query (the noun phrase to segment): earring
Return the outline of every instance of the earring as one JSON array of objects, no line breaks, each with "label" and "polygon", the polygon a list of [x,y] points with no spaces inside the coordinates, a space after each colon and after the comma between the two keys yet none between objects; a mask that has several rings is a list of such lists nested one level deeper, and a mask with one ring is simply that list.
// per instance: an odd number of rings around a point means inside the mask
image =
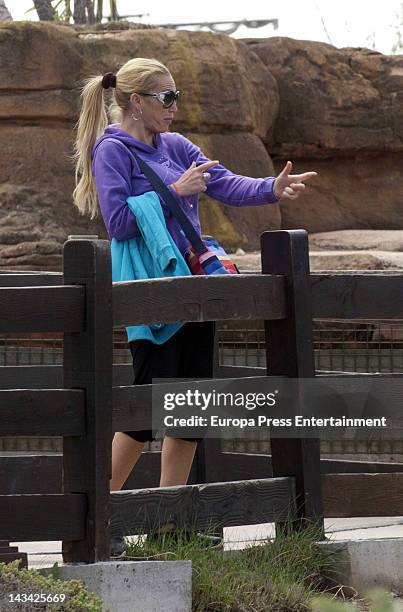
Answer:
[{"label": "earring", "polygon": [[[135,117],[133,113],[132,112],[131,117],[132,119],[136,121],[140,119],[140,116],[139,118]],[[140,115],[144,114],[143,113],[141,106],[140,109]]]}]

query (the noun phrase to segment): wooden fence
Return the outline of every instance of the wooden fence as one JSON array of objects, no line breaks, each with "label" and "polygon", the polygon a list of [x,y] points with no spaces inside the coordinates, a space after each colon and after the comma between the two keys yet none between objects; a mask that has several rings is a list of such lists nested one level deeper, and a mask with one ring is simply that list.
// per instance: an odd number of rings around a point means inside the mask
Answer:
[{"label": "wooden fence", "polygon": [[202,529],[212,522],[219,527],[286,520],[290,513],[298,523],[303,519],[314,520],[323,526],[323,517],[403,515],[403,466],[320,460],[319,439],[271,439],[271,457],[222,453],[219,439],[200,442],[188,486],[156,489],[160,453],[144,453],[129,482],[131,489],[109,494],[112,436],[115,431],[151,429],[151,385],[132,387],[132,366],[112,364],[112,327],[156,322],[261,319],[265,321],[267,369],[216,365],[215,378],[263,376],[310,378],[315,376],[312,330],[312,318],[399,319],[403,314],[403,286],[401,274],[310,274],[307,233],[303,230],[265,232],[261,237],[262,274],[208,277],[192,277],[111,283],[110,242],[71,240],[64,245],[64,274],[0,274],[0,332],[64,332],[63,366],[0,367],[0,436],[36,435],[63,436],[63,457],[8,457],[0,460],[0,541],[63,540],[63,560],[70,562],[92,562],[109,558],[109,535],[135,533],[167,519],[180,526],[190,522]]}]

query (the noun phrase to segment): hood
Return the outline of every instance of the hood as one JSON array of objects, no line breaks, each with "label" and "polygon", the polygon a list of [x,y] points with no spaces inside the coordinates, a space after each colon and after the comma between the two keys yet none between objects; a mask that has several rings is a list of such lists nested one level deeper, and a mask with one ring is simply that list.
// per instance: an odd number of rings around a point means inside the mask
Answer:
[{"label": "hood", "polygon": [[138,152],[142,152],[149,155],[154,154],[159,151],[161,144],[161,135],[156,133],[154,137],[155,147],[148,145],[141,141],[136,139],[127,132],[120,129],[120,124],[112,124],[106,128],[103,134],[96,142],[93,148],[92,155],[94,158],[98,147],[102,141],[110,137],[121,141],[126,146],[129,148],[134,148]]}]

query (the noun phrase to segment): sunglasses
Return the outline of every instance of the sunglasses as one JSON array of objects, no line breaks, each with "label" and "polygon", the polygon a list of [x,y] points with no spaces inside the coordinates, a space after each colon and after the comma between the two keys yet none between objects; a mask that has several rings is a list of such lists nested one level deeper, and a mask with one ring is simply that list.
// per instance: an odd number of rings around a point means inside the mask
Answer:
[{"label": "sunglasses", "polygon": [[176,102],[178,102],[180,94],[180,91],[167,90],[169,91],[164,91],[157,93],[150,93],[138,92],[137,91],[138,95],[154,97],[162,104],[164,108],[169,108]]}]

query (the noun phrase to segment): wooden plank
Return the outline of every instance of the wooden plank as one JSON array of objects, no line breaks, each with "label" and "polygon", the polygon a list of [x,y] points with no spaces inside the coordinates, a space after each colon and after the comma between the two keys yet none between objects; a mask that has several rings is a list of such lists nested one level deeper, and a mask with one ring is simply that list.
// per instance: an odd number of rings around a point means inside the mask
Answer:
[{"label": "wooden plank", "polygon": [[[11,389],[22,388],[33,389],[37,388],[42,389],[52,389],[61,388],[63,384],[63,367],[60,365],[46,365],[42,366],[0,366],[0,389]],[[219,366],[217,374],[217,378],[236,378],[266,376],[266,367],[230,366]],[[113,364],[113,387],[126,386],[131,386],[133,379],[133,369],[132,364]],[[401,373],[375,373],[367,375],[373,377],[402,377]],[[357,375],[364,376],[364,373],[349,372],[342,374],[335,373],[330,375],[335,377],[340,376]],[[328,374],[317,374],[318,377],[330,376]]]},{"label": "wooden plank", "polygon": [[19,568],[23,568],[28,569],[27,553],[19,552],[11,552],[7,553],[0,550],[0,563],[11,563],[16,560],[21,560]]},{"label": "wooden plank", "polygon": [[112,504],[112,535],[142,533],[150,529],[168,523],[178,526],[192,525],[198,529],[218,528],[251,524],[256,524],[286,519],[295,512],[294,486],[292,478],[278,478],[274,479],[253,480],[221,483],[192,485],[132,491],[121,491],[111,494]]},{"label": "wooden plank", "polygon": [[[162,393],[169,392],[171,387],[177,393],[183,390],[185,394],[190,387],[190,381],[181,383],[167,382],[159,384],[138,385],[113,388],[113,406],[112,425],[113,431],[136,431],[153,428],[152,416],[153,410],[153,390],[161,397]],[[393,440],[399,437],[402,423],[397,419],[389,418],[389,414],[393,412],[393,406],[398,410],[401,405],[401,385],[398,380],[396,385],[390,385],[383,395],[388,405],[388,419],[394,424],[394,428],[389,430],[389,436],[394,431]],[[273,377],[251,376],[231,380],[234,389],[237,388],[238,383],[243,385],[243,391],[247,388],[261,391],[270,381]],[[382,385],[376,390],[373,380],[366,376],[363,382],[368,383],[368,392],[372,388],[373,395],[371,401],[367,401],[368,412],[365,416],[378,416],[376,394],[381,397]],[[211,391],[211,380],[201,381],[196,382],[198,390],[202,393]],[[252,432],[245,428],[237,430],[236,437],[240,439],[250,439]],[[354,394],[346,394],[344,400],[345,407],[349,405],[349,401],[354,402]],[[217,430],[216,438],[226,437],[227,432],[223,429]],[[230,379],[215,379],[216,385],[220,382]],[[275,446],[275,439],[285,439],[273,437],[272,441]],[[290,446],[298,445],[299,443],[290,442]],[[366,385],[362,385],[361,390],[365,390]],[[258,436],[257,426],[255,435]],[[211,446],[212,442],[205,442]],[[306,442],[308,447],[313,446]]]},{"label": "wooden plank", "polygon": [[396,473],[403,472],[403,463],[365,461],[361,461],[337,459],[321,459],[321,471],[323,474],[356,473]]},{"label": "wooden plank", "polygon": [[[211,466],[209,462],[208,482],[255,479],[268,478],[272,476],[272,459],[271,455],[256,454],[248,453],[234,453],[222,452],[217,460]],[[389,463],[324,459],[320,459],[320,470],[322,474],[339,473],[394,473],[403,472],[403,464],[397,463]]]},{"label": "wooden plank", "polygon": [[361,319],[403,319],[403,272],[391,274],[382,273],[378,274],[370,274],[366,272],[354,272],[350,271],[341,274],[333,273],[311,275],[310,281],[312,296],[312,314],[314,318]]},{"label": "wooden plank", "polygon": [[[0,494],[6,495],[25,494],[46,494],[62,492],[62,454],[50,454],[48,455],[1,455],[0,460]],[[271,477],[272,473],[271,460],[271,455],[262,455],[247,453],[225,453],[220,453],[219,461],[208,472],[209,482],[224,482],[236,480],[258,479]],[[321,459],[320,468],[322,474],[357,473],[396,473],[403,472],[403,464],[397,463],[372,462],[326,459]],[[148,451],[143,452],[135,468],[129,476],[123,488],[127,490],[157,487],[159,483],[160,467],[160,451]],[[201,484],[200,475],[197,471],[195,461],[189,479],[189,484]]]},{"label": "wooden plank", "polygon": [[[390,270],[386,271],[378,270],[355,270],[341,271],[333,270],[325,271],[317,272],[313,270],[310,274],[310,280],[312,295],[312,312],[314,318],[356,319],[403,319],[403,292],[402,287],[403,273],[399,270]],[[244,271],[244,274],[258,274],[258,270]]]},{"label": "wooden plank", "polygon": [[70,494],[64,495],[57,494],[53,495],[0,495],[0,539],[6,539],[10,541],[26,541],[81,540],[85,536],[86,496],[81,494]]},{"label": "wooden plank", "polygon": [[0,546],[0,555],[5,553],[9,553],[18,552],[18,546]]},{"label": "wooden plank", "polygon": [[0,457],[0,494],[6,495],[29,494],[39,494],[62,493],[62,467],[63,463],[61,454],[41,455],[23,455],[19,456],[2,454]]},{"label": "wooden plank", "polygon": [[[374,319],[378,318],[393,319],[399,319],[403,318],[401,281],[403,274],[389,274],[348,271],[348,273],[311,273],[310,280],[312,291],[312,310],[314,318]],[[30,286],[34,288],[46,285],[50,288],[60,284],[63,278],[62,274],[56,272],[54,276],[27,274],[0,274],[0,287],[25,287],[30,282]],[[49,331],[55,331],[62,328],[51,328]],[[255,274],[242,276],[254,277],[259,275]],[[8,328],[0,331],[12,331]],[[122,284],[114,284],[114,292],[116,286]],[[13,331],[21,331],[20,328]],[[27,328],[23,331],[31,331]],[[377,295],[376,300],[372,299]]]},{"label": "wooden plank", "polygon": [[253,376],[253,377],[260,376],[266,376],[267,374],[266,367],[237,366],[235,365],[221,365],[218,367],[217,376],[219,378],[239,378]]},{"label": "wooden plank", "polygon": [[75,436],[85,434],[85,396],[83,391],[78,389],[56,389],[49,390],[25,389],[23,390],[0,390],[0,436],[32,436],[36,435],[47,436],[60,436],[64,435]]},{"label": "wooden plank", "polygon": [[127,386],[132,385],[134,375],[132,362],[127,364],[113,364],[113,387],[123,386]]},{"label": "wooden plank", "polygon": [[[305,230],[281,230],[264,232],[261,237],[262,274],[281,274],[285,276],[286,305],[286,316],[283,320],[273,321],[269,317],[265,317],[265,327],[267,375],[286,376],[293,378],[310,378],[315,376],[315,368],[313,336],[308,241],[308,236]],[[272,437],[271,442],[273,476],[294,476],[299,518],[319,520],[323,524],[323,513],[320,483],[320,439],[291,439]]]},{"label": "wooden plank", "polygon": [[[218,331],[222,332],[229,331],[233,331],[249,329],[256,331],[263,330],[263,320],[246,320],[239,319],[235,320],[228,320],[224,322],[219,321],[218,326]],[[261,274],[260,271],[256,271],[252,274]]]},{"label": "wooden plank", "polygon": [[[13,455],[0,457],[0,494],[6,495],[29,494],[50,494],[62,492],[62,480],[63,458],[61,454],[53,454],[51,455],[31,455],[17,456]],[[123,488],[132,489],[155,487],[159,486],[160,470],[160,451],[148,451],[141,454],[135,468],[129,476]]]},{"label": "wooden plank", "polygon": [[152,384],[147,385],[143,385],[119,387],[114,387],[112,390],[113,395],[112,422],[112,428],[113,432],[122,431],[137,431],[147,429],[152,429]]},{"label": "wooden plank", "polygon": [[[5,495],[40,494],[62,493],[62,480],[63,458],[61,454],[53,454],[51,455],[25,455],[17,456],[13,455],[0,457],[0,494]],[[135,469],[129,476],[123,488],[132,489],[155,487],[159,486],[160,468],[160,451],[148,451],[141,454]]]},{"label": "wooden plank", "polygon": [[[219,456],[212,460],[210,458],[209,449],[206,450],[207,472],[208,482],[224,482],[237,480],[260,479],[266,479],[272,477],[271,457],[266,455],[260,455],[245,453],[232,453],[220,452]],[[210,443],[210,440],[205,441]],[[216,452],[219,450],[219,446]]]},{"label": "wooden plank", "polygon": [[[27,388],[32,389],[36,388],[43,389],[55,389],[63,387],[63,366],[59,365],[46,365],[42,366],[0,366],[0,389],[6,389]],[[132,364],[113,364],[113,386],[131,385],[133,379],[133,369]]]},{"label": "wooden plank", "polygon": [[85,327],[82,333],[65,333],[63,347],[63,371],[65,388],[84,388],[86,397],[86,435],[79,437],[64,437],[63,442],[63,456],[64,466],[63,475],[64,493],[77,492],[87,494],[88,506],[85,535],[81,541],[72,543],[63,542],[63,558],[65,562],[95,562],[109,559],[109,480],[111,476],[112,416],[112,369],[113,355],[112,294],[110,244],[108,240],[70,240],[65,243],[63,254],[65,283],[85,286]]},{"label": "wooden plank", "polygon": [[283,319],[285,309],[284,298],[284,280],[281,276],[243,275],[207,276],[180,277],[113,283],[113,306],[114,326],[161,322],[225,320],[241,318],[248,319],[258,319],[264,316],[273,319]]},{"label": "wooden plank", "polygon": [[0,333],[15,332],[45,332],[58,331],[79,332],[84,329],[84,287],[72,287],[67,286],[41,287],[18,287],[8,288],[0,287]]},{"label": "wooden plank", "polygon": [[50,389],[61,388],[63,385],[63,367],[59,365],[28,366],[0,366],[0,389],[4,390],[9,389],[27,388],[32,389]]},{"label": "wooden plank", "polygon": [[8,273],[4,273],[0,272],[0,287],[18,287],[27,286],[31,287],[36,286],[46,286],[63,285],[63,274],[55,272],[36,273],[32,272]]},{"label": "wooden plank", "polygon": [[401,473],[379,474],[330,474],[322,475],[322,490],[325,516],[331,518],[362,517],[403,516],[403,472]]},{"label": "wooden plank", "polygon": [[0,541],[0,563],[10,563],[16,560],[20,561],[19,568],[28,568],[28,564],[27,553],[19,552],[17,546],[10,546],[8,541]]},{"label": "wooden plank", "polygon": [[[152,391],[163,388],[169,391],[169,386],[175,386],[175,392],[185,391],[189,388],[189,381],[181,383],[170,382],[141,385],[113,387],[113,411],[112,426],[114,431],[132,431],[151,428],[152,420]],[[211,391],[211,380],[197,380],[197,387],[202,393],[204,389]],[[255,377],[251,376],[248,379],[248,385],[253,386]],[[260,385],[264,382],[261,376],[257,376],[256,381]]]}]

